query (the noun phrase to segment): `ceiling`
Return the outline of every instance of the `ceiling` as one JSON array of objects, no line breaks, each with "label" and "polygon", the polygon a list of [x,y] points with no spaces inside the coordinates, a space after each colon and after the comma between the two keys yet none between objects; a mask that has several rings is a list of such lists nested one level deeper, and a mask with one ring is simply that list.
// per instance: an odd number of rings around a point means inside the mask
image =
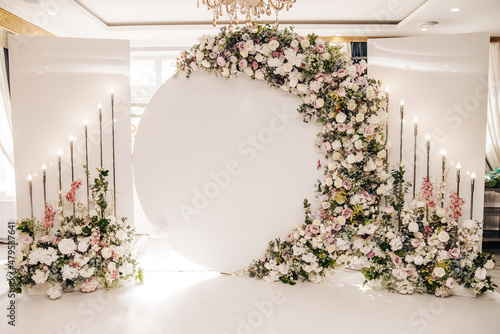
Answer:
[{"label": "ceiling", "polygon": [[[216,33],[219,29],[211,27],[212,13],[202,3],[197,9],[197,0],[8,0],[0,0],[0,7],[58,36],[104,38],[130,39],[132,47],[178,51],[194,44],[199,36],[208,33]],[[315,33],[321,36],[408,36],[430,34],[446,34],[490,31],[491,36],[500,36],[500,0],[358,0],[354,1],[336,0],[298,0],[290,11],[280,13],[281,26],[294,25],[297,32],[301,34]],[[420,31],[420,24],[428,21],[438,21],[438,25],[426,31]],[[274,22],[274,16],[262,18],[262,22]],[[458,7],[460,11],[450,11]]]}]

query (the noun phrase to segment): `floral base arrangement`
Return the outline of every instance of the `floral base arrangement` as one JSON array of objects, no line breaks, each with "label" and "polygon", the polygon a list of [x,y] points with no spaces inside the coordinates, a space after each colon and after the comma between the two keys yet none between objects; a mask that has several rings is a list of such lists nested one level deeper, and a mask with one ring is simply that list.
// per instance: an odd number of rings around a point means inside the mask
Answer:
[{"label": "floral base arrangement", "polygon": [[[7,274],[11,291],[21,293],[23,289],[46,286],[45,293],[52,299],[59,298],[63,291],[79,290],[86,293],[93,292],[99,287],[106,289],[117,287],[124,282],[143,281],[143,273],[133,255],[134,228],[127,224],[127,218],[116,218],[108,206],[108,183],[106,179],[109,171],[99,170],[99,174],[92,186],[92,199],[89,205],[93,210],[88,211],[86,205],[75,202],[76,192],[82,185],[82,181],[73,182],[69,191],[64,197],[61,192],[58,196],[58,203],[55,211],[52,205],[47,205],[44,219],[40,221],[35,218],[28,218],[20,220],[17,227],[21,239],[14,268]],[[52,231],[57,214],[61,225],[56,231]],[[65,203],[71,204],[73,209],[65,210]]]}]

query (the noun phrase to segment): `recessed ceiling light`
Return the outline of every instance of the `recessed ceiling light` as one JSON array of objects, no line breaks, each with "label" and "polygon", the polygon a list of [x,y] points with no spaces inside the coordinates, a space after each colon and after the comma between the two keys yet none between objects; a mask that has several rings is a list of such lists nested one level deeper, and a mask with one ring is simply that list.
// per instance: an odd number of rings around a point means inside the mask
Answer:
[{"label": "recessed ceiling light", "polygon": [[85,34],[87,32],[83,31],[79,31],[80,34]]},{"label": "recessed ceiling light", "polygon": [[450,9],[450,12],[456,12],[460,11],[460,8],[454,8]]},{"label": "recessed ceiling light", "polygon": [[144,34],[144,38],[150,38],[151,36],[146,34],[145,36]]},{"label": "recessed ceiling light", "polygon": [[338,37],[342,36],[342,34],[336,34],[337,38]]},{"label": "recessed ceiling light", "polygon": [[48,15],[55,16],[56,14],[56,12],[50,11],[49,10]]},{"label": "recessed ceiling light", "polygon": [[427,31],[431,28],[437,25],[439,23],[435,21],[428,21],[420,24],[419,23],[420,30],[423,31]]},{"label": "recessed ceiling light", "polygon": [[424,27],[419,30],[424,32],[425,31],[429,31],[427,30],[429,29]]}]

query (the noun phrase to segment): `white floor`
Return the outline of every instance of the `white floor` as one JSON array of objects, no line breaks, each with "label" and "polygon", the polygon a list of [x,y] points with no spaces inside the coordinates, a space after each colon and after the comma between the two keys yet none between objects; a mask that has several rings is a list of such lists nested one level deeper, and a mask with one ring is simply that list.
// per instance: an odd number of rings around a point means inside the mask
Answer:
[{"label": "white floor", "polygon": [[[55,302],[42,295],[36,296],[20,295],[16,297],[17,319],[15,328],[8,326],[6,315],[8,303],[6,281],[2,278],[0,285],[0,327],[0,333],[166,333],[170,334],[185,333],[249,334],[314,333],[385,333],[389,334],[430,333],[500,333],[500,293],[488,293],[477,298],[455,297],[443,299],[428,295],[418,295],[406,296],[362,287],[363,277],[359,272],[347,271],[339,274],[335,282],[327,285],[299,284],[293,287],[279,283],[271,284],[248,278],[226,276],[188,263],[164,245],[162,239],[147,241],[147,254],[141,258],[146,272],[146,280],[143,285],[105,292],[101,290],[90,294],[68,293]],[[6,246],[0,246],[0,261],[5,262]],[[2,277],[6,273],[2,267]],[[181,267],[187,271],[178,271]]]}]

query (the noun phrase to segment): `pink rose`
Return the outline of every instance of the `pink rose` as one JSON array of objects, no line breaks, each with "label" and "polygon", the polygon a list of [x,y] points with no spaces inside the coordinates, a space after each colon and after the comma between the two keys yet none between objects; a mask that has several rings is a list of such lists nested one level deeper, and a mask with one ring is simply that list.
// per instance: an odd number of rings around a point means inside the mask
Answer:
[{"label": "pink rose", "polygon": [[437,287],[435,291],[435,295],[439,297],[448,297],[451,293],[451,289],[450,289],[446,287]]},{"label": "pink rose", "polygon": [[319,231],[319,227],[315,225],[314,225],[311,224],[306,227],[306,231],[305,231],[307,235],[317,234]]},{"label": "pink rose", "polygon": [[190,63],[190,67],[191,67],[193,71],[197,71],[199,68],[195,61],[193,61]]},{"label": "pink rose", "polygon": [[452,289],[456,286],[457,282],[456,281],[453,277],[449,277],[446,282],[446,286],[451,289]]},{"label": "pink rose", "polygon": [[294,235],[292,234],[288,234],[286,240],[288,242],[292,242],[294,239]]},{"label": "pink rose", "polygon": [[239,65],[240,69],[245,69],[247,67],[248,63],[246,59],[242,59],[241,61],[240,59]]},{"label": "pink rose", "polygon": [[246,50],[246,42],[242,41],[238,44],[239,49],[242,50]]},{"label": "pink rose", "polygon": [[344,123],[340,123],[337,125],[337,129],[339,132],[343,132],[347,130],[348,126]]},{"label": "pink rose", "polygon": [[217,61],[218,65],[222,67],[226,65],[226,61],[224,57],[220,56],[217,59]]},{"label": "pink rose", "polygon": [[50,239],[50,237],[48,235],[44,235],[46,236],[41,237],[39,241],[42,243],[48,242]]},{"label": "pink rose", "polygon": [[252,66],[253,70],[257,70],[259,66],[257,61],[255,60],[252,61]]},{"label": "pink rose", "polygon": [[347,71],[345,69],[341,69],[337,72],[337,76],[340,78],[341,78],[347,75]]},{"label": "pink rose", "polygon": [[329,142],[324,142],[323,145],[324,150],[326,151],[330,151],[332,148],[331,143]]},{"label": "pink rose", "polygon": [[337,95],[340,97],[344,97],[346,93],[345,89],[343,88],[341,88],[337,90]]},{"label": "pink rose", "polygon": [[368,259],[372,259],[375,255],[376,254],[372,251],[374,250],[372,250],[366,254],[366,256]]},{"label": "pink rose", "polygon": [[411,243],[413,247],[417,248],[420,244],[422,242],[418,239],[415,238],[411,239]]},{"label": "pink rose", "polygon": [[408,268],[404,268],[404,270],[408,276],[411,276],[414,272],[415,271],[411,268],[407,267]]},{"label": "pink rose", "polygon": [[22,244],[27,245],[31,245],[33,241],[33,238],[31,236],[27,236],[23,238],[21,242]]},{"label": "pink rose", "polygon": [[394,210],[393,206],[387,206],[384,210],[384,212],[388,214],[392,214],[394,211]]},{"label": "pink rose", "polygon": [[393,262],[396,266],[399,266],[403,264],[401,257],[400,257],[396,255],[395,254],[392,260]]},{"label": "pink rose", "polygon": [[367,136],[372,136],[374,134],[374,130],[373,126],[369,126],[365,128],[364,135]]},{"label": "pink rose", "polygon": [[332,230],[336,231],[340,231],[341,227],[341,225],[338,221],[334,221],[332,224],[331,229],[332,227]]},{"label": "pink rose", "polygon": [[348,208],[347,208],[343,210],[342,215],[346,220],[350,218],[353,212],[352,209]]},{"label": "pink rose", "polygon": [[458,259],[460,256],[460,251],[459,249],[455,247],[455,248],[450,249],[449,252],[450,257],[454,259]]},{"label": "pink rose", "polygon": [[348,191],[350,190],[352,186],[352,182],[349,180],[344,180],[343,185],[344,188]]},{"label": "pink rose", "polygon": [[83,282],[80,287],[80,290],[85,293],[89,293],[95,291],[98,285],[98,282],[96,278],[86,278]]},{"label": "pink rose", "polygon": [[324,43],[322,42],[318,43],[317,43],[315,48],[318,53],[324,53],[326,51],[326,47]]},{"label": "pink rose", "polygon": [[298,40],[299,42],[305,40],[305,37],[301,36],[297,36],[296,40],[297,38],[297,42]]},{"label": "pink rose", "polygon": [[280,57],[280,53],[278,51],[274,51],[273,53],[272,51],[272,56],[273,58],[277,58]]}]

